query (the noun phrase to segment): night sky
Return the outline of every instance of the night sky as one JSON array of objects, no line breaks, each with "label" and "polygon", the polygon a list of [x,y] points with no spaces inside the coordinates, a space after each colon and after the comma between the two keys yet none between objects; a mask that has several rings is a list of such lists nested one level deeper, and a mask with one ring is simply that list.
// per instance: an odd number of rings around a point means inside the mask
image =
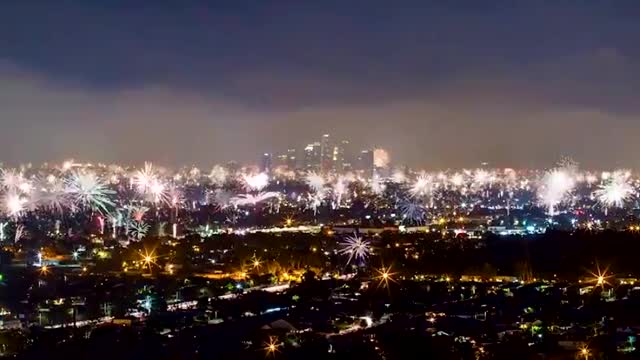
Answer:
[{"label": "night sky", "polygon": [[0,160],[10,163],[56,161],[71,157],[78,160],[138,163],[149,160],[167,165],[194,163],[206,166],[222,161],[234,160],[257,162],[260,153],[302,146],[328,132],[337,138],[349,138],[358,147],[380,146],[389,149],[393,160],[427,168],[477,166],[482,160],[497,166],[550,167],[562,156],[571,156],[585,166],[608,168],[622,166],[640,169],[640,7],[639,1],[506,1],[350,0],[108,1],[65,1],[5,0],[0,7]]}]

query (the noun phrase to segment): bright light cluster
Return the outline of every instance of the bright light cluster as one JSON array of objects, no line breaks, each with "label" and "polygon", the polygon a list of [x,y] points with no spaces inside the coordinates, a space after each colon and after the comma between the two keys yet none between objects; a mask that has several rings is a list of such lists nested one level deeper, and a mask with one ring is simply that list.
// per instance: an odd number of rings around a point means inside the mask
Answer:
[{"label": "bright light cluster", "polygon": [[[227,167],[215,164],[209,172],[191,166],[174,172],[147,162],[140,168],[97,164],[82,164],[69,160],[57,167],[27,167],[0,169],[0,222],[16,224],[5,227],[4,233],[18,225],[28,225],[23,220],[34,214],[50,214],[56,219],[64,213],[85,213],[99,226],[101,234],[107,231],[115,238],[125,236],[131,240],[140,240],[156,229],[164,234],[165,226],[176,237],[180,215],[207,206],[225,214],[227,227],[235,227],[237,223],[258,213],[276,214],[277,219],[300,213],[308,224],[318,224],[325,217],[359,217],[361,222],[391,223],[403,226],[417,226],[433,224],[443,227],[452,219],[462,218],[476,211],[510,215],[510,210],[541,209],[551,218],[561,214],[586,214],[585,225],[601,224],[611,211],[627,211],[636,205],[635,197],[640,182],[629,170],[614,170],[601,172],[583,171],[573,162],[566,160],[547,171],[484,168],[448,170],[432,172],[390,168],[385,161],[369,171],[326,172],[283,169],[262,172],[253,167]],[[344,254],[350,254],[349,261],[366,259],[367,252],[366,241],[356,236],[345,239]],[[54,234],[64,233],[58,220]],[[284,208],[285,214],[277,216]]]}]

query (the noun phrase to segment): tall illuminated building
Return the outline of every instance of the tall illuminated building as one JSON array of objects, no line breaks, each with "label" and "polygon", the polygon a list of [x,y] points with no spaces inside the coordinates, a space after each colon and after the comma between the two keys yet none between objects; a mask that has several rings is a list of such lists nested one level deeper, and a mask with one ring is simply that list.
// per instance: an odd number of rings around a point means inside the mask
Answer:
[{"label": "tall illuminated building", "polygon": [[320,171],[322,163],[322,148],[320,142],[316,142],[307,145],[304,150],[304,159],[303,166],[305,170],[310,171]]},{"label": "tall illuminated building", "polygon": [[295,148],[291,148],[287,150],[287,167],[291,170],[292,170],[296,169],[298,164],[297,153]]},{"label": "tall illuminated building", "polygon": [[390,157],[388,153],[385,149],[379,148],[375,148],[373,152],[373,159],[375,174],[382,177],[386,177],[390,176]]},{"label": "tall illuminated building", "polygon": [[360,170],[365,172],[369,176],[373,176],[374,164],[374,152],[371,150],[362,150],[358,156],[356,163],[356,170]]},{"label": "tall illuminated building", "polygon": [[286,153],[284,154],[280,154],[275,157],[274,163],[274,167],[276,168],[280,168],[284,167],[288,168],[288,157]]},{"label": "tall illuminated building", "polygon": [[264,153],[261,158],[261,162],[260,169],[263,172],[267,173],[271,173],[273,165],[273,157],[271,153]]},{"label": "tall illuminated building", "polygon": [[331,170],[333,166],[334,148],[330,138],[330,134],[324,134],[321,139],[320,143],[321,149],[321,171],[326,172]]},{"label": "tall illuminated building", "polygon": [[348,171],[351,167],[351,163],[352,159],[349,155],[349,148],[350,148],[348,140],[343,140],[337,144],[333,147],[332,162],[332,170],[339,172]]}]

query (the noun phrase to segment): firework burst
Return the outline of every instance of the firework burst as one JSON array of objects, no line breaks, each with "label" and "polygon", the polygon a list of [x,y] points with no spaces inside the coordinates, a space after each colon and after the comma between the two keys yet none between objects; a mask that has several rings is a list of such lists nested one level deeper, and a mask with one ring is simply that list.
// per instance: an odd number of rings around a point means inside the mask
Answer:
[{"label": "firework burst", "polygon": [[249,191],[259,191],[263,190],[267,186],[269,182],[269,176],[265,173],[261,173],[257,174],[243,174],[242,177],[244,182],[245,188]]},{"label": "firework burst", "polygon": [[333,197],[334,195],[334,207],[338,207],[341,205],[343,197],[347,192],[349,184],[351,180],[348,176],[344,175],[339,175],[332,187]]},{"label": "firework burst", "polygon": [[168,187],[159,179],[153,179],[148,189],[147,193],[149,200],[155,204],[163,203],[168,204],[170,200],[168,192]]},{"label": "firework burst", "polygon": [[344,241],[340,245],[341,248],[338,252],[342,254],[350,255],[347,262],[348,265],[352,260],[363,262],[367,259],[371,252],[370,242],[364,239],[355,232],[353,235],[345,237]]},{"label": "firework burst", "polygon": [[137,189],[140,194],[146,194],[150,189],[157,175],[152,163],[146,162],[145,161],[144,168],[137,171],[133,176],[132,183]]},{"label": "firework burst", "polygon": [[105,183],[95,173],[89,172],[74,172],[65,182],[65,191],[71,198],[74,205],[82,208],[86,208],[103,213],[108,212],[108,207],[115,206],[110,197],[116,193],[109,189]]},{"label": "firework burst", "polygon": [[432,176],[425,174],[420,174],[416,179],[411,187],[409,191],[412,197],[424,197],[429,196],[433,193],[434,180]]},{"label": "firework burst", "polygon": [[621,173],[616,175],[614,172],[614,176],[612,176],[593,193],[605,210],[605,216],[608,212],[608,209],[614,207],[623,207],[625,203],[634,192],[632,185],[628,182],[628,177]]},{"label": "firework burst", "polygon": [[128,230],[129,228],[128,234],[133,238],[139,240],[143,239],[147,234],[150,228],[150,227],[147,223],[140,221],[132,221],[130,225],[129,223]]},{"label": "firework burst", "polygon": [[323,191],[326,182],[323,176],[315,172],[309,172],[305,177],[305,181],[307,185],[313,191],[318,193]]},{"label": "firework burst", "polygon": [[213,185],[217,186],[221,186],[225,184],[229,175],[227,170],[223,167],[219,165],[215,165],[212,169],[208,176],[209,179]]},{"label": "firework burst", "polygon": [[461,173],[454,173],[449,179],[450,184],[457,188],[458,188],[464,185],[464,175]]},{"label": "firework burst", "polygon": [[546,173],[542,180],[542,183],[538,190],[538,195],[542,203],[547,207],[549,216],[555,215],[555,208],[565,199],[575,186],[575,181],[570,172],[562,168],[558,168]]},{"label": "firework burst", "polygon": [[170,186],[167,191],[166,193],[167,203],[172,207],[176,208],[185,201],[184,195],[181,189],[176,186]]},{"label": "firework burst", "polygon": [[391,176],[391,181],[397,184],[402,184],[406,182],[407,181],[407,177],[404,171],[400,170],[395,170]]},{"label": "firework burst", "polygon": [[150,208],[143,206],[129,205],[125,206],[125,207],[127,211],[127,215],[130,220],[138,222],[141,222],[144,217]]},{"label": "firework burst", "polygon": [[58,213],[62,213],[65,208],[69,206],[69,196],[67,195],[64,182],[55,177],[50,176],[43,181],[38,181],[34,187],[29,200],[31,208],[40,208]]},{"label": "firework burst", "polygon": [[20,217],[26,209],[28,201],[25,197],[14,190],[10,190],[5,193],[3,199],[3,205],[4,211],[6,215],[15,218]]},{"label": "firework burst", "polygon": [[276,198],[280,195],[276,192],[260,192],[256,194],[242,194],[232,198],[230,201],[232,205],[237,206],[254,206],[260,203],[269,199]]},{"label": "firework burst", "polygon": [[312,209],[314,216],[317,215],[318,209],[322,204],[323,198],[322,193],[318,193],[314,194],[310,194],[309,197],[307,204],[307,209]]},{"label": "firework burst", "polygon": [[27,183],[26,178],[25,180],[23,173],[18,171],[14,169],[6,169],[1,171],[1,183],[4,188],[8,190],[21,190],[20,188],[26,186],[23,184]]},{"label": "firework burst", "polygon": [[379,175],[375,174],[374,175],[371,179],[370,186],[373,193],[377,195],[382,195],[386,188],[386,185],[383,180]]},{"label": "firework burst", "polygon": [[405,200],[400,203],[398,208],[402,215],[403,219],[412,224],[421,224],[424,222],[426,215],[426,210],[424,206],[419,202],[415,200]]}]

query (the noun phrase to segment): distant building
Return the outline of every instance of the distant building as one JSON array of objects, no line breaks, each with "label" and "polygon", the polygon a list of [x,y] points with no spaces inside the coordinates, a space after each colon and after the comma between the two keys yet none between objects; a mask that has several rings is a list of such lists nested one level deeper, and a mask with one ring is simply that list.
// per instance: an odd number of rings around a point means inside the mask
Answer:
[{"label": "distant building", "polygon": [[359,155],[356,162],[356,170],[360,170],[366,173],[371,176],[373,174],[374,166],[374,154],[372,150],[362,150]]},{"label": "distant building", "polygon": [[377,148],[373,150],[374,176],[384,177],[382,178],[391,176],[390,161],[390,157],[387,151],[381,148]]},{"label": "distant building", "polygon": [[287,167],[291,170],[293,170],[297,168],[297,154],[296,149],[292,148],[291,148],[287,150]]},{"label": "distant building", "polygon": [[390,157],[388,153],[385,149],[377,148],[376,148],[373,153],[373,158],[374,166],[377,168],[388,168],[390,163]]},{"label": "distant building", "polygon": [[340,143],[335,145],[333,150],[332,163],[332,170],[340,172],[346,171],[351,168],[351,157],[349,151],[350,148],[348,140],[342,140]]},{"label": "distant building", "polygon": [[288,169],[288,156],[285,152],[285,154],[280,154],[275,157],[274,162],[274,167],[276,168],[287,167]]},{"label": "distant building", "polygon": [[305,147],[304,152],[304,159],[303,166],[305,170],[310,171],[320,171],[321,169],[322,152],[321,151],[321,142],[314,142],[316,143],[309,144]]},{"label": "distant building", "polygon": [[334,146],[331,141],[329,134],[324,134],[321,139],[320,146],[321,144],[321,171],[325,172],[331,170],[333,167],[334,150]]},{"label": "distant building", "polygon": [[273,163],[273,157],[271,153],[264,153],[262,156],[260,170],[263,172],[269,173],[272,171]]}]

